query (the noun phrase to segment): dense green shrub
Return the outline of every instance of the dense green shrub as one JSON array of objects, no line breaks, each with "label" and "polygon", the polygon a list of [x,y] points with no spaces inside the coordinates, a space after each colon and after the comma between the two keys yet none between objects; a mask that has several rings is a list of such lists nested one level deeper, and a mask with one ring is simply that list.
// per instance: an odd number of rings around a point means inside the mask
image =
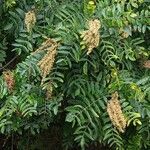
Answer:
[{"label": "dense green shrub", "polygon": [[[1,133],[7,136],[14,134],[24,135],[27,130],[31,134],[36,134],[47,128],[51,128],[51,123],[56,123],[61,124],[63,135],[63,149],[70,149],[73,145],[78,146],[82,149],[86,149],[90,143],[99,143],[103,145],[109,145],[112,149],[127,150],[138,150],[150,149],[150,59],[149,61],[150,53],[149,39],[150,33],[150,4],[148,0],[99,0],[95,1],[81,0],[5,0],[7,1],[0,0],[0,69],[1,73],[0,80],[0,129]],[[89,31],[88,21],[97,21],[99,27],[93,26],[94,34]],[[96,40],[93,42],[91,36],[95,36]],[[124,122],[124,126],[120,131],[119,128]],[[14,66],[13,62],[17,59]]]}]

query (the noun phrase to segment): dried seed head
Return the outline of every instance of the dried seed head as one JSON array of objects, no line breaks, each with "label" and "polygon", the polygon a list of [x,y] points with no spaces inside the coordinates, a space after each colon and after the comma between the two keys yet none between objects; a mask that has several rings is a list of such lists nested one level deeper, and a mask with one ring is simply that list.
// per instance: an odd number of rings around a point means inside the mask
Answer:
[{"label": "dried seed head", "polygon": [[107,107],[107,111],[111,121],[112,121],[112,123],[119,131],[123,133],[125,131],[126,123],[127,123],[125,118],[122,112],[119,100],[118,99],[118,92],[116,92],[112,94],[112,97],[110,101],[108,102]]},{"label": "dried seed head", "polygon": [[36,20],[35,12],[32,10],[30,12],[29,10],[26,14],[25,12],[25,23],[27,31],[28,32],[30,32],[32,28],[35,24]]},{"label": "dried seed head", "polygon": [[143,63],[143,67],[149,69],[150,69],[150,60],[145,61]]},{"label": "dried seed head", "polygon": [[83,42],[86,46],[88,50],[87,52],[87,56],[88,55],[92,52],[94,48],[98,47],[100,38],[99,31],[99,30],[101,26],[100,21],[96,19],[94,20],[90,20],[88,23],[89,29],[85,31],[84,30],[81,34],[81,38],[83,38]]},{"label": "dried seed head", "polygon": [[41,72],[42,80],[41,84],[43,84],[45,78],[51,71],[52,70],[55,59],[56,53],[57,53],[58,43],[52,39],[48,38],[45,42],[43,42],[41,46],[33,53],[35,53],[46,50],[47,52],[43,58],[38,62],[38,66],[40,67]]},{"label": "dried seed head", "polygon": [[4,71],[3,74],[4,79],[7,85],[8,91],[11,92],[13,91],[15,84],[15,82],[13,72],[12,73],[9,69],[8,71]]},{"label": "dried seed head", "polygon": [[52,94],[53,90],[52,84],[53,83],[49,82],[47,87],[46,88],[46,99],[48,100],[52,98]]}]

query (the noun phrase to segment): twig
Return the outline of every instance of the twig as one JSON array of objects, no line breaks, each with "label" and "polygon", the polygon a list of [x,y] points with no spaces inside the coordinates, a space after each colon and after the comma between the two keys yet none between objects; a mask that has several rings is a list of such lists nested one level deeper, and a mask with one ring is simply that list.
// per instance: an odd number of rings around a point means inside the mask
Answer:
[{"label": "twig", "polygon": [[0,71],[4,69],[11,63],[19,56],[17,54],[15,57],[10,60],[7,64],[0,68]]},{"label": "twig", "polygon": [[7,136],[2,146],[3,147],[5,147],[7,141],[9,137],[10,136]]},{"label": "twig", "polygon": [[15,149],[13,147],[14,141],[14,137],[12,133],[12,139],[11,146],[11,150]]}]

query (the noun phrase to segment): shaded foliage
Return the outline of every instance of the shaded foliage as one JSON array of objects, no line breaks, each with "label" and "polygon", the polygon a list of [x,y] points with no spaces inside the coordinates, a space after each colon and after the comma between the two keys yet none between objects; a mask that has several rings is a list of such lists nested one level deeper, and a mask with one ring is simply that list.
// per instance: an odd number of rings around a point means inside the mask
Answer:
[{"label": "shaded foliage", "polygon": [[[61,0],[8,0],[0,2],[0,70],[2,74],[0,78],[0,132],[9,137],[16,135],[22,136],[18,149],[25,149],[21,143],[26,141],[27,133],[34,135],[39,133],[45,129],[53,130],[52,124],[60,124],[61,134],[61,145],[64,150],[70,149],[74,147],[81,149],[86,149],[90,144],[97,145],[99,144],[108,146],[112,149],[127,150],[145,150],[150,148],[150,71],[150,65],[149,61],[150,55],[149,39],[150,21],[150,8],[148,0],[100,0],[94,1],[82,0],[76,0],[72,1],[68,0],[61,1]],[[118,90],[120,106],[126,119],[126,128],[124,133],[120,133],[112,123],[109,115],[107,112],[107,106],[112,94]],[[49,47],[44,47],[42,51],[33,53],[49,38],[54,40],[58,43],[57,54],[54,60],[53,68],[45,78],[41,77],[41,69],[38,63],[47,53]],[[88,30],[88,20],[99,19],[101,26],[98,31],[99,37],[99,45],[93,47],[92,51],[87,56],[87,44],[82,41],[81,33]],[[12,91],[9,90],[8,85],[12,79],[12,77],[4,78],[4,71],[10,69],[7,61],[13,62],[13,58],[10,53],[19,58],[11,71],[15,83]],[[32,12],[36,17],[33,24],[31,26],[32,17],[25,22],[25,17],[27,12]],[[27,22],[31,27],[27,30],[26,26]],[[147,65],[143,64],[147,61]],[[30,149],[34,149],[33,145]]]}]

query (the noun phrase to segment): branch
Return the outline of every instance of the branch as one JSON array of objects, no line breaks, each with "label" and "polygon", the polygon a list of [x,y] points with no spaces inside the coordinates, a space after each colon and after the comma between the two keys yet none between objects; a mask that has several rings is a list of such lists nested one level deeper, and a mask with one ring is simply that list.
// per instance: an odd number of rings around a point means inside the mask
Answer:
[{"label": "branch", "polygon": [[17,54],[14,58],[13,58],[6,64],[2,67],[1,66],[0,71],[4,69],[15,60],[18,56]]}]

